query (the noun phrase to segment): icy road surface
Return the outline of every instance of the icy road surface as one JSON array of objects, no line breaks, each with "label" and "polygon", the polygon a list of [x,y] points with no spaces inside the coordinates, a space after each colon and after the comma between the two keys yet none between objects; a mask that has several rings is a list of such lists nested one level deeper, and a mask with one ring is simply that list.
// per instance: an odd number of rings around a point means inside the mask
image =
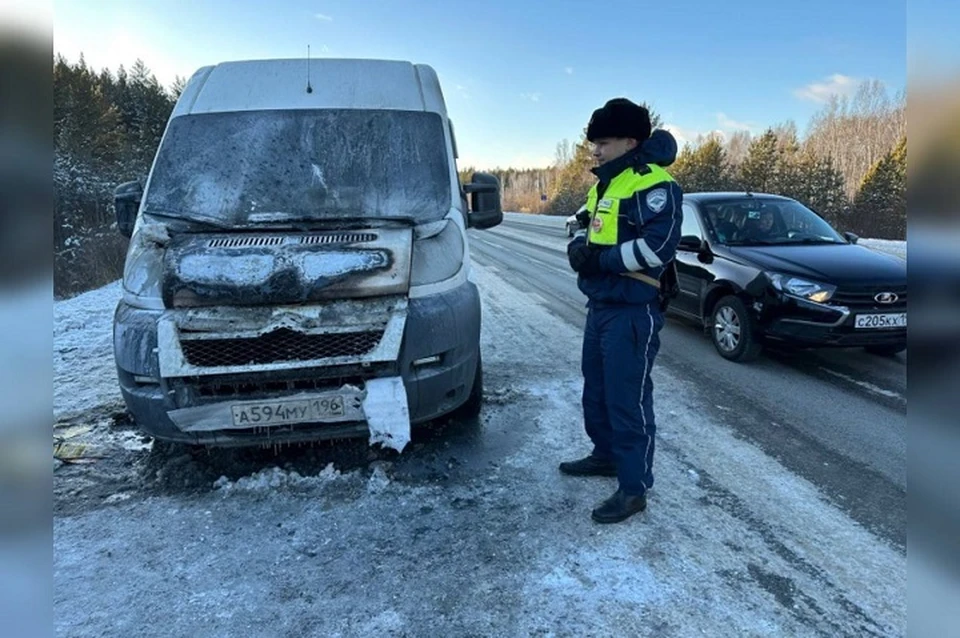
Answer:
[{"label": "icy road surface", "polygon": [[[703,335],[671,319],[654,375],[659,430],[654,489],[646,512],[616,526],[596,526],[589,510],[615,489],[615,479],[562,477],[557,462],[579,456],[589,448],[581,424],[579,367],[583,301],[564,266],[562,228],[552,235],[508,222],[494,232],[471,234],[475,258],[472,277],[482,290],[486,403],[478,421],[442,423],[418,434],[402,454],[370,449],[363,440],[298,449],[188,453],[144,441],[127,421],[114,379],[110,329],[117,284],[55,305],[56,435],[85,462],[55,465],[54,620],[59,636],[461,636],[901,636],[906,634],[905,479],[905,408],[890,360],[879,360],[870,372],[836,354],[764,359],[753,368],[736,367],[697,349]],[[888,390],[897,396],[880,395],[822,369]],[[844,400],[844,405],[823,405],[797,394],[816,390],[820,401]],[[858,420],[844,410],[864,412]]]}]

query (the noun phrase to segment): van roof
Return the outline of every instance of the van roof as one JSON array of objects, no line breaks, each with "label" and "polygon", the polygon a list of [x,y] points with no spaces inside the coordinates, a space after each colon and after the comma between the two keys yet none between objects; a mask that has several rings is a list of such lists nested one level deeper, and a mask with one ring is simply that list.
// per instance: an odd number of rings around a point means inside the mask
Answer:
[{"label": "van roof", "polygon": [[308,59],[238,60],[200,68],[189,80],[172,113],[172,117],[190,114],[258,110],[354,108],[359,109],[391,109],[434,112],[446,117],[446,109],[436,71],[427,65],[391,60],[318,58]]}]

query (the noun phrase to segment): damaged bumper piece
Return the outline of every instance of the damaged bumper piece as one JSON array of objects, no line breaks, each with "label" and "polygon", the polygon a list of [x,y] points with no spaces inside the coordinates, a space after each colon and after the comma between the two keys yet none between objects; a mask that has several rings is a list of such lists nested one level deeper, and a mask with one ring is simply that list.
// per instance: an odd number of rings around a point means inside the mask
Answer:
[{"label": "damaged bumper piece", "polygon": [[207,307],[156,311],[137,309],[122,303],[117,308],[114,339],[121,392],[139,428],[158,439],[216,446],[267,445],[349,437],[369,437],[370,442],[402,450],[409,440],[411,425],[445,414],[465,402],[478,360],[477,348],[464,345],[478,342],[479,324],[479,298],[472,283],[448,293],[415,300],[400,296],[333,301],[315,305],[245,307]]}]

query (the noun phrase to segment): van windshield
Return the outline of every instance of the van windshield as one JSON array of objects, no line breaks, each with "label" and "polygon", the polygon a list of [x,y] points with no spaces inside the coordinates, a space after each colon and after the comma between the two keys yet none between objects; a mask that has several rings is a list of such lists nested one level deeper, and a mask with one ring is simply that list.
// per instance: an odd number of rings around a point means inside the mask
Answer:
[{"label": "van windshield", "polygon": [[144,204],[144,212],[227,225],[342,219],[407,219],[419,223],[442,219],[451,207],[451,178],[441,117],[436,113],[389,110],[326,109],[229,112],[180,116],[171,121],[160,148]]}]

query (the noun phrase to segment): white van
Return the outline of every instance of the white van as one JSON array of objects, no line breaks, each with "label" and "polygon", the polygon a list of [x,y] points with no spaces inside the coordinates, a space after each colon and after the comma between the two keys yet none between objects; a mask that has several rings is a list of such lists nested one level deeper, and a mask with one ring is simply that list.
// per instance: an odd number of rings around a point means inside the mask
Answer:
[{"label": "white van", "polygon": [[198,70],[188,82],[173,111],[145,184],[129,181],[115,191],[118,227],[130,240],[123,280],[123,296],[114,315],[114,349],[120,387],[127,406],[140,429],[158,439],[205,445],[264,445],[358,435],[402,450],[412,425],[457,411],[477,413],[482,397],[482,365],[479,346],[481,310],[477,288],[469,279],[468,227],[489,228],[503,220],[497,178],[480,172],[465,186],[458,179],[454,133],[434,69],[400,61],[319,59],[227,62]]}]

